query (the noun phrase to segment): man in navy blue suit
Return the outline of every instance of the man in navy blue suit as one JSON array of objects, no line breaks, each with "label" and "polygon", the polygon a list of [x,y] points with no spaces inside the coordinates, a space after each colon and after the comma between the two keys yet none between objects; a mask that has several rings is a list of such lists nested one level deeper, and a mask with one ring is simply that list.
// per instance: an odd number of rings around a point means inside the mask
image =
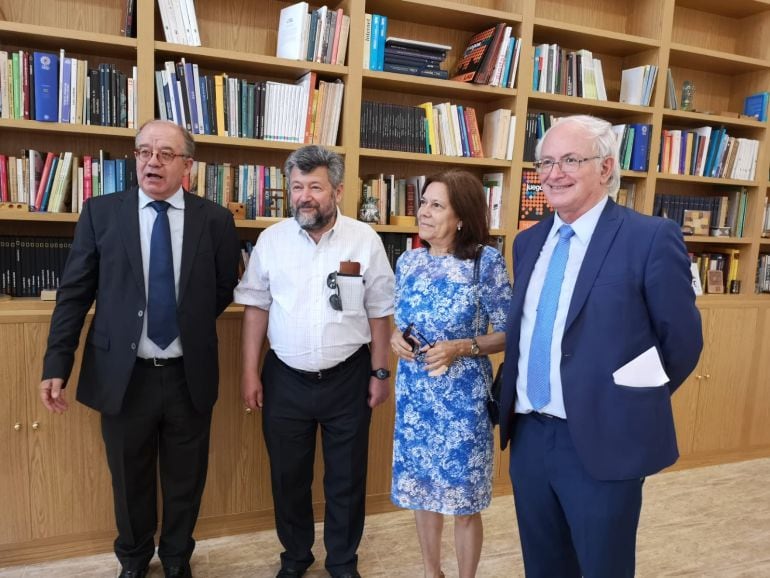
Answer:
[{"label": "man in navy blue suit", "polygon": [[670,397],[695,367],[702,348],[702,328],[691,284],[690,263],[679,227],[671,220],[646,216],[615,204],[608,195],[618,190],[620,176],[616,138],[609,123],[587,115],[563,118],[548,131],[538,145],[536,166],[545,195],[557,214],[516,236],[513,249],[514,292],[508,324],[504,384],[501,399],[501,446],[511,445],[510,469],[527,578],[597,577],[618,578],[634,575],[636,537],[644,478],[674,463],[678,456]]}]

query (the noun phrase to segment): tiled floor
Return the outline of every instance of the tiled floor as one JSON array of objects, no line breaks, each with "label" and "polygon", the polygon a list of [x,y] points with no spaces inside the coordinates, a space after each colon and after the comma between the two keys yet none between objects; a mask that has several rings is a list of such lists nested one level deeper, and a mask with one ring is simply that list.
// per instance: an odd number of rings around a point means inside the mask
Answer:
[{"label": "tiled floor", "polygon": [[[718,578],[770,578],[770,458],[740,463],[663,474],[650,477],[645,484],[644,504],[639,534],[637,576],[644,578],[683,576]],[[359,568],[364,578],[418,578],[422,576],[421,560],[411,511],[369,516],[360,552]],[[273,578],[277,570],[280,547],[272,531],[200,541],[193,558],[193,571],[196,578]],[[491,508],[484,513],[485,539],[478,577],[483,578],[522,577],[523,571],[512,499],[508,496],[495,499]],[[0,569],[0,578],[66,577],[89,578],[112,578],[118,574],[118,566],[111,554],[29,566]],[[444,570],[448,578],[457,576],[453,555],[451,522],[444,531]],[[310,578],[324,577],[320,524],[317,533],[316,563],[306,575]],[[162,572],[156,558],[151,567],[150,578],[162,578]]]}]

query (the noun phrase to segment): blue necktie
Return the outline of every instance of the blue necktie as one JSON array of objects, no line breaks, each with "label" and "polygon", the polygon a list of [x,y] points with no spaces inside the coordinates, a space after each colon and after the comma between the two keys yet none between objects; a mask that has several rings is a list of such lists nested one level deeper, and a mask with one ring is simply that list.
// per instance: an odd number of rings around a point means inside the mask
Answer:
[{"label": "blue necktie", "polygon": [[148,204],[157,212],[151,235],[148,292],[148,307],[147,334],[150,339],[163,350],[179,335],[176,313],[176,298],[171,237],[167,211],[171,205],[164,201],[154,201]]},{"label": "blue necktie", "polygon": [[558,230],[559,238],[550,260],[538,304],[534,329],[530,346],[527,379],[527,395],[534,409],[539,410],[548,404],[551,398],[550,385],[551,346],[555,319],[564,275],[569,253],[570,238],[575,234],[570,225],[562,225]]}]

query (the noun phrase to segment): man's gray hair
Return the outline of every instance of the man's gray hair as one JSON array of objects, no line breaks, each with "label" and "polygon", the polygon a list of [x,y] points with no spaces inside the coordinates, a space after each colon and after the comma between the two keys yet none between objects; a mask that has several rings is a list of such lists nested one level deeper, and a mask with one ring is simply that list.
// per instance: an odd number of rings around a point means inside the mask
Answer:
[{"label": "man's gray hair", "polygon": [[593,144],[594,154],[604,157],[612,157],[614,161],[613,168],[607,186],[607,194],[614,194],[619,189],[620,181],[619,143],[610,123],[602,119],[588,115],[574,115],[561,118],[548,130],[537,144],[536,149],[536,158],[540,160],[542,145],[551,129],[564,123],[572,123],[581,127]]},{"label": "man's gray hair", "polygon": [[135,146],[138,146],[138,139],[144,129],[151,125],[164,125],[176,129],[182,137],[184,150],[181,152],[188,157],[193,158],[195,153],[195,143],[193,138],[189,131],[185,128],[171,121],[156,119],[151,119],[143,124],[138,131],[135,138]]},{"label": "man's gray hair", "polygon": [[335,190],[343,183],[344,177],[344,162],[342,157],[336,153],[317,145],[309,145],[296,150],[290,154],[285,163],[284,168],[284,174],[287,179],[290,179],[292,170],[296,168],[303,174],[309,173],[319,167],[326,167],[330,184]]}]

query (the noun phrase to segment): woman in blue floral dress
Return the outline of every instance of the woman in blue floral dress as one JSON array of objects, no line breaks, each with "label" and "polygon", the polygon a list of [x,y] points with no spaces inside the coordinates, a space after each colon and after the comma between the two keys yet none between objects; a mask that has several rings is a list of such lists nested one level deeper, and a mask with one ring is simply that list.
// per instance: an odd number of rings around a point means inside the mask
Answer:
[{"label": "woman in blue floral dress", "polygon": [[[451,170],[427,178],[418,212],[419,234],[426,247],[403,253],[396,266],[395,318],[396,328],[390,342],[399,359],[396,383],[396,413],[391,500],[398,506],[414,510],[426,578],[440,578],[440,550],[443,515],[453,515],[460,578],[475,577],[481,550],[483,531],[480,512],[490,504],[493,454],[492,428],[486,408],[487,382],[491,383],[491,365],[487,355],[504,350],[506,317],[511,297],[510,281],[501,254],[488,246],[487,205],[483,187],[475,176],[465,171]],[[480,255],[479,284],[474,283],[474,261]],[[474,324],[478,297],[480,319],[478,337]],[[486,333],[490,323],[494,332]]]}]

